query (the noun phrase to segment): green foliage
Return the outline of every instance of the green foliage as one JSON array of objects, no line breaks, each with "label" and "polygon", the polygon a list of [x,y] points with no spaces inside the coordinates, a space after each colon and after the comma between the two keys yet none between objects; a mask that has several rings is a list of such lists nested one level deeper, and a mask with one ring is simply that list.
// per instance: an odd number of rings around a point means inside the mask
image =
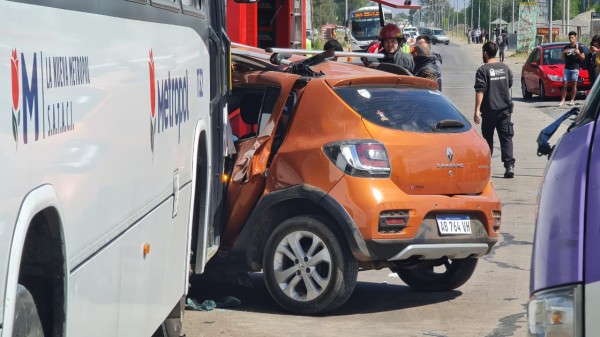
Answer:
[{"label": "green foliage", "polygon": [[[553,4],[552,8],[553,12],[552,14],[553,20],[558,20],[562,19],[563,13],[563,2],[561,1],[554,1]],[[572,18],[580,14],[581,0],[571,0],[569,1],[570,5],[570,18]]]},{"label": "green foliage", "polygon": [[312,6],[312,13],[311,11],[313,27],[320,28],[324,24],[332,24],[330,23],[340,24],[337,20],[340,14],[339,9],[336,4],[334,0],[313,0],[311,4]]}]

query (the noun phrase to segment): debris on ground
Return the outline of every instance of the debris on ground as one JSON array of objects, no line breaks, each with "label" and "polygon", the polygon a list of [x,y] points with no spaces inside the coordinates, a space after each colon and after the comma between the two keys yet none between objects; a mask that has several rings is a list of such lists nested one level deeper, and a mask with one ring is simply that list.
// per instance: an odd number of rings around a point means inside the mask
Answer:
[{"label": "debris on ground", "polygon": [[229,308],[235,308],[240,306],[241,302],[238,298],[231,296],[226,296],[216,301],[212,300],[206,300],[200,303],[196,300],[191,298],[187,298],[186,305],[186,309],[190,310],[201,311],[210,311],[216,308],[220,308],[224,309]]}]

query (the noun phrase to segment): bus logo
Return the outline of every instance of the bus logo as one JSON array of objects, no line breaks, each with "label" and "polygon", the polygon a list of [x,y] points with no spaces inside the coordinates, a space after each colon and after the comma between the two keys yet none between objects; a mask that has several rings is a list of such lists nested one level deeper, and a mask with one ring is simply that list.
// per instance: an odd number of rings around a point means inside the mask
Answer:
[{"label": "bus logo", "polygon": [[149,55],[150,106],[150,133],[151,151],[154,152],[155,138],[162,133],[173,129],[177,130],[178,143],[180,142],[181,128],[183,124],[189,121],[189,83],[187,70],[179,76],[172,75],[170,70],[166,71],[165,77],[160,77],[161,72],[159,67],[159,79],[156,75],[156,69],[153,57],[153,50],[150,50]]},{"label": "bus logo", "polygon": [[151,150],[153,153],[154,147],[155,120],[156,106],[156,99],[155,76],[155,70],[154,66],[153,53],[151,49],[149,52],[149,64],[150,98],[151,117],[150,122],[150,134]]},{"label": "bus logo", "polygon": [[11,57],[11,70],[12,92],[12,101],[13,105],[12,116],[12,124],[13,136],[15,140],[16,144],[18,144],[18,134],[20,123],[19,96],[20,92],[19,77],[18,78],[19,70],[19,64],[17,54],[17,50],[13,49]]}]

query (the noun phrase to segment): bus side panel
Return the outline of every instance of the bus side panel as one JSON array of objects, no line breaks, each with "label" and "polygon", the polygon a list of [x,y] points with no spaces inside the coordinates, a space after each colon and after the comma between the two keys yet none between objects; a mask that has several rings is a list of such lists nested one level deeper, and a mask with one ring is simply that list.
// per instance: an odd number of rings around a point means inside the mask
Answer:
[{"label": "bus side panel", "polygon": [[[67,323],[69,329],[67,335],[104,336],[150,336],[158,326],[149,325],[149,322],[161,322],[169,313],[175,304],[174,299],[180,298],[187,288],[183,281],[187,272],[185,251],[180,248],[187,245],[187,216],[188,208],[181,205],[179,210],[181,214],[175,217],[176,222],[171,224],[172,212],[172,199],[169,199],[103,251],[71,275],[69,291],[69,303]],[[180,198],[185,199],[190,198],[191,188],[189,183],[181,192]],[[144,244],[150,245],[148,254],[144,255]],[[164,232],[164,226],[167,222],[169,230]]]},{"label": "bus side panel", "polygon": [[[9,2],[0,0],[0,88],[0,107],[0,116],[7,123],[0,123],[0,171],[4,177],[0,186],[0,272],[6,276],[11,241],[21,202],[30,191],[46,184],[56,189],[61,219],[64,226],[69,288],[67,292],[72,303],[67,303],[70,335],[85,335],[86,331],[111,336],[79,325],[82,317],[92,324],[95,318],[85,310],[106,313],[98,319],[111,326],[119,320],[114,305],[141,290],[146,293],[146,305],[171,309],[184,292],[185,277],[182,271],[149,280],[144,273],[149,269],[144,267],[142,274],[119,272],[122,254],[130,254],[128,245],[141,245],[139,241],[124,238],[124,233],[131,231],[152,231],[151,246],[168,246],[177,256],[172,268],[182,269],[178,262],[187,251],[187,232],[178,227],[189,223],[190,192],[180,193],[176,218],[172,218],[176,186],[189,186],[192,180],[193,144],[197,120],[210,125],[208,88],[203,83],[210,83],[210,57],[206,44],[208,33],[200,36],[197,31],[207,31],[207,20],[198,16],[196,29],[176,25],[183,14],[129,1],[114,1],[115,6],[136,6],[174,24],[158,23]],[[107,290],[94,291],[100,283],[88,269],[104,274]],[[108,303],[98,308],[87,307],[88,297],[100,298]],[[124,312],[134,322],[148,315]],[[11,285],[1,284],[0,298],[4,299],[6,287]],[[207,129],[207,138],[212,139],[212,130]],[[169,300],[163,288],[169,288]],[[155,238],[168,240],[159,244]],[[137,246],[130,251],[139,251],[142,247]]]}]

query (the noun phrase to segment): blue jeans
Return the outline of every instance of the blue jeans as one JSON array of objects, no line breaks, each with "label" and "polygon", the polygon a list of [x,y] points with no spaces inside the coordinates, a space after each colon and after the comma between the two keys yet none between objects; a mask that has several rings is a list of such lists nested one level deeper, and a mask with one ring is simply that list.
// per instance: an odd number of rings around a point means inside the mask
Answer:
[{"label": "blue jeans", "polygon": [[572,82],[577,83],[579,75],[579,69],[564,69],[563,80],[565,82]]}]

